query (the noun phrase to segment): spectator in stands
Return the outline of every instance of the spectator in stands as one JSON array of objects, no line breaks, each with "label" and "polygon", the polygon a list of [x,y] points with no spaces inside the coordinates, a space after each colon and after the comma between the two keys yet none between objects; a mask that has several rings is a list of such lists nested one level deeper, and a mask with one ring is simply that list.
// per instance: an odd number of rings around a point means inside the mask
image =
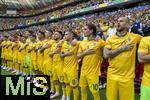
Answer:
[{"label": "spectator in stands", "polygon": [[101,26],[100,26],[103,32],[103,34],[106,41],[107,35],[107,31],[109,27],[108,24],[108,22],[103,22]]},{"label": "spectator in stands", "polygon": [[114,34],[116,34],[117,31],[115,26],[113,22],[110,22],[109,25],[109,29],[107,31],[107,36],[109,37]]},{"label": "spectator in stands", "polygon": [[142,31],[145,37],[146,36],[150,36],[150,20],[145,20],[144,25],[143,23]]}]

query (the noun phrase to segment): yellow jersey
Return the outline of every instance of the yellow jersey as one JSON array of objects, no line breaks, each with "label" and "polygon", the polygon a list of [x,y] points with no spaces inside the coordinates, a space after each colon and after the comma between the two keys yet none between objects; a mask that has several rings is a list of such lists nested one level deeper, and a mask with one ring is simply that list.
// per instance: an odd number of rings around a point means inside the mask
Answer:
[{"label": "yellow jersey", "polygon": [[[53,68],[61,70],[63,70],[63,59],[61,58],[59,52],[58,54],[54,54],[52,60],[53,58]],[[55,51],[58,47],[58,44],[60,44],[56,42],[54,43],[53,44],[51,48],[51,51]]]},{"label": "yellow jersey", "polygon": [[30,43],[31,41],[28,37],[26,40],[26,43]]},{"label": "yellow jersey", "polygon": [[[21,53],[22,52],[18,51],[18,62],[21,63],[21,57],[22,59]],[[23,43],[19,41],[18,44],[18,49],[19,51],[21,47],[22,48]]]},{"label": "yellow jersey", "polygon": [[73,53],[73,55],[64,57],[64,70],[69,72],[72,73],[75,71],[75,73],[78,69],[78,61],[77,54],[79,45],[78,41],[77,44],[74,46],[73,46],[66,41],[67,42],[64,42],[62,46],[61,51],[62,52],[64,53],[69,52]]},{"label": "yellow jersey", "polygon": [[15,59],[15,63],[17,61],[18,57],[18,43],[16,42],[11,43],[14,45],[16,45],[12,48],[13,52],[13,55],[12,53],[13,59],[14,61]]},{"label": "yellow jersey", "polygon": [[134,45],[133,49],[130,49],[132,50],[122,52],[116,56],[108,59],[109,61],[109,65],[107,75],[109,76],[107,76],[108,78],[119,79],[123,81],[123,80],[127,79],[131,79],[135,77],[134,72],[135,72],[135,68],[136,54],[137,44],[141,41],[139,40],[143,37],[141,36],[140,35],[128,32],[124,37],[119,37],[116,35],[112,35],[112,37],[109,37],[106,41],[106,43],[105,48],[109,48],[113,50],[117,49],[124,44],[131,43],[135,44]]},{"label": "yellow jersey", "polygon": [[[143,53],[150,54],[150,36],[146,36],[148,37],[143,37],[141,41],[139,46],[138,53]],[[148,63],[144,63],[144,71],[142,80],[142,84],[147,85],[145,86],[150,86],[150,62]]]},{"label": "yellow jersey", "polygon": [[46,45],[50,45],[50,47],[45,49],[44,52],[44,60],[48,65],[52,65],[52,59],[53,58],[49,57],[49,53],[51,52],[51,47],[54,42],[56,41],[53,40],[49,40],[44,44]]},{"label": "yellow jersey", "polygon": [[[39,69],[42,70],[44,58],[44,53],[42,52],[41,54],[40,49],[38,49],[37,54],[37,61]],[[36,45],[37,48],[41,47],[45,44],[45,40],[41,41],[39,41]]]},{"label": "yellow jersey", "polygon": [[103,48],[105,44],[105,43],[102,39],[98,41],[94,41],[93,39],[93,41],[85,40],[81,41],[79,45],[79,49],[78,52],[80,53],[86,50],[90,49],[94,49],[95,51],[95,53],[93,54],[88,55],[84,56],[82,62],[81,73],[83,72],[87,74],[87,75],[91,75],[95,74],[93,75],[99,75],[97,76],[101,75],[100,68],[101,68],[100,64],[101,65],[103,58]]},{"label": "yellow jersey", "polygon": [[[38,49],[37,52],[37,60],[41,60],[43,58],[40,56],[43,56],[43,53],[40,53],[40,49]],[[36,44],[36,48],[37,48],[41,47],[43,43],[41,42],[43,41],[38,41]]]},{"label": "yellow jersey", "polygon": [[[35,53],[33,49],[30,53],[28,53],[30,57],[31,62],[32,61],[35,61],[36,59],[36,51]],[[26,51],[30,51],[28,50],[32,49],[36,47],[36,43],[30,42],[30,43],[27,49],[29,49]]]},{"label": "yellow jersey", "polygon": [[6,49],[8,53],[6,56],[7,60],[12,60],[12,53],[13,53],[10,45],[8,48],[7,46],[12,44],[12,42],[11,41],[7,41],[6,46],[7,48]]},{"label": "yellow jersey", "polygon": [[[1,58],[4,59],[5,59],[6,55],[6,51],[7,53],[6,48],[7,47],[2,47],[2,51]],[[7,41],[4,41],[0,44],[5,45],[7,44]]]},{"label": "yellow jersey", "polygon": [[20,47],[20,48],[24,48],[20,53],[21,58],[21,62],[23,66],[26,66],[26,59],[27,53],[27,49],[25,48],[24,47],[26,43],[22,43]]}]

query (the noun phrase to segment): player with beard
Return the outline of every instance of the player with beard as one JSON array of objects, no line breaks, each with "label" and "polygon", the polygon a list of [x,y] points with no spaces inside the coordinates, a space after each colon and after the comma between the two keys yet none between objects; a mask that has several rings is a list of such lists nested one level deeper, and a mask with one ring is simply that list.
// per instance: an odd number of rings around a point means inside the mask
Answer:
[{"label": "player with beard", "polygon": [[62,85],[62,89],[63,93],[62,100],[64,100],[66,96],[65,90],[65,86],[63,85],[64,81],[63,70],[63,60],[60,55],[61,51],[62,43],[63,45],[63,40],[61,40],[62,38],[62,32],[60,31],[55,31],[54,33],[54,37],[55,43],[53,43],[53,45],[51,47],[51,52],[49,54],[50,58],[51,56],[53,60],[52,71],[53,78],[55,89],[56,89],[55,94],[50,97],[50,99],[56,98],[56,97],[60,96],[60,82]]},{"label": "player with beard", "polygon": [[142,37],[136,34],[135,34],[128,32],[129,19],[125,17],[120,17],[118,20],[117,29],[117,33],[113,35],[106,40],[106,44],[104,48],[104,58],[108,58],[109,60],[109,65],[107,75],[107,89],[106,91],[108,100],[117,100],[119,97],[119,100],[134,100],[134,81],[135,73],[134,75],[135,69],[136,53],[137,45]]},{"label": "player with beard", "polygon": [[78,86],[78,64],[77,53],[79,44],[76,40],[75,37],[75,33],[72,31],[70,30],[65,32],[65,36],[64,36],[66,41],[63,44],[61,50],[61,57],[64,58],[64,81],[66,86],[66,90],[67,100],[70,100],[71,91],[73,90],[74,98],[74,100],[78,100],[79,95]]},{"label": "player with beard", "polygon": [[46,30],[45,35],[46,39],[44,40],[46,40],[44,44],[40,50],[40,52],[44,52],[44,62],[43,66],[42,70],[43,68],[43,73],[47,75],[50,75],[50,79],[51,85],[50,83],[51,87],[50,85],[51,89],[50,93],[54,93],[54,83],[52,79],[52,57],[48,57],[50,56],[48,55],[51,50],[51,46],[52,46],[54,42],[55,44],[55,40],[53,40],[52,35],[53,35],[53,31],[49,30]]}]

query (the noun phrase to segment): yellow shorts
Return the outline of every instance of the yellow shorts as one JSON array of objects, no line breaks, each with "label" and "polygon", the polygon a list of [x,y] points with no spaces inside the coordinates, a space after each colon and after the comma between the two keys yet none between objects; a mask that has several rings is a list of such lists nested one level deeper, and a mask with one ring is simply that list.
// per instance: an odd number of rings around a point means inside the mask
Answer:
[{"label": "yellow shorts", "polygon": [[47,74],[46,68],[46,64],[44,60],[42,67],[42,70],[41,71],[45,74]]},{"label": "yellow shorts", "polygon": [[78,71],[64,71],[64,81],[65,83],[70,85],[72,87],[76,87],[78,84]]},{"label": "yellow shorts", "polygon": [[45,71],[47,75],[51,76],[52,77],[53,76],[53,72],[52,68],[49,67],[53,66],[49,64],[48,66],[46,63],[45,68],[46,66],[45,70],[47,71]]},{"label": "yellow shorts", "polygon": [[34,70],[38,70],[37,63],[37,61],[35,60],[31,60],[31,65],[32,65]]},{"label": "yellow shorts", "polygon": [[14,58],[13,61],[13,66],[14,68],[18,68],[19,67],[18,63],[18,59]]},{"label": "yellow shorts", "polygon": [[22,60],[21,58],[21,66],[25,67],[26,65],[26,64],[25,60]]},{"label": "yellow shorts", "polygon": [[10,59],[8,62],[7,60],[7,66],[11,68],[13,68],[13,63]]},{"label": "yellow shorts", "polygon": [[65,82],[64,81],[64,74],[62,70],[60,73],[60,69],[54,68],[52,73],[53,75],[53,80],[56,81],[57,80],[61,83]]},{"label": "yellow shorts", "polygon": [[34,70],[36,65],[36,60],[31,60],[31,65],[33,68]]},{"label": "yellow shorts", "polygon": [[99,90],[99,75],[94,75],[96,74],[90,75],[84,72],[81,72],[79,85],[81,88],[85,88],[85,87],[89,86],[90,91],[93,93],[100,91]]},{"label": "yellow shorts", "polygon": [[107,99],[110,100],[117,100],[118,97],[119,99],[120,100],[134,100],[134,79],[125,79],[122,81],[118,80],[120,79],[115,80],[113,79],[107,78],[107,89],[106,87]]},{"label": "yellow shorts", "polygon": [[50,75],[51,77],[52,73],[52,69],[51,68],[52,64],[49,63],[47,59],[45,62],[44,60],[43,67],[44,72],[46,75]]}]

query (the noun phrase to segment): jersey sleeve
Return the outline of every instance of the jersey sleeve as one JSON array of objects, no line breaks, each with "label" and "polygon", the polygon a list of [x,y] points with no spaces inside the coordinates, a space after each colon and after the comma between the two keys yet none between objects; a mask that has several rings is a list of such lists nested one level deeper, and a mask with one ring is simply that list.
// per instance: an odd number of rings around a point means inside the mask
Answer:
[{"label": "jersey sleeve", "polygon": [[147,41],[143,38],[140,43],[139,45],[138,52],[138,53],[142,53],[140,52],[144,53],[148,53],[148,50]]},{"label": "jersey sleeve", "polygon": [[104,47],[105,45],[105,41],[101,39],[100,39],[97,44],[94,48],[95,49],[99,49]]},{"label": "jersey sleeve", "polygon": [[112,48],[110,40],[111,42],[111,40],[112,39],[108,38],[105,43],[104,49],[105,48]]},{"label": "jersey sleeve", "polygon": [[83,52],[82,43],[80,41],[79,45],[78,52],[79,53]]}]

